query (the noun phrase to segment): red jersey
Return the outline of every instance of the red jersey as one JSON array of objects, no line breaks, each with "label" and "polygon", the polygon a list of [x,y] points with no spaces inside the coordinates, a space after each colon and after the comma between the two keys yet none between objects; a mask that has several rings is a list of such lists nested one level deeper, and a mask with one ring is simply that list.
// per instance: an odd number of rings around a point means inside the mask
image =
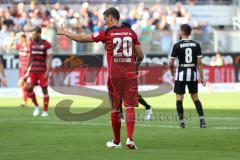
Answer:
[{"label": "red jersey", "polygon": [[109,78],[122,77],[126,77],[128,73],[135,73],[136,71],[135,60],[134,45],[140,45],[139,41],[135,32],[129,28],[123,25],[119,25],[121,26],[114,26],[109,28],[104,31],[96,32],[98,33],[92,34],[93,41],[97,42],[102,41],[105,45],[105,47],[107,54],[108,74]]},{"label": "red jersey", "polygon": [[17,44],[16,49],[18,50],[19,56],[19,65],[20,71],[24,73],[26,70],[28,66],[29,60],[29,54],[30,48],[29,50],[29,45]]},{"label": "red jersey", "polygon": [[51,48],[51,44],[49,42],[45,40],[41,40],[38,42],[37,42],[33,40],[30,44],[30,54],[32,55],[32,59],[30,72],[46,72],[47,68],[47,50]]}]

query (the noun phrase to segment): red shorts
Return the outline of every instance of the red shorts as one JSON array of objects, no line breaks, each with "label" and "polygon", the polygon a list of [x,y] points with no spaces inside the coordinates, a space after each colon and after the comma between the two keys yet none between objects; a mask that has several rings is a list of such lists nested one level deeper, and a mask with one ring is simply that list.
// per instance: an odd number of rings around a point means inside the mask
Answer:
[{"label": "red shorts", "polygon": [[19,71],[20,77],[21,78],[25,75],[25,71],[23,70],[21,70]]},{"label": "red shorts", "polygon": [[44,88],[48,86],[48,78],[46,78],[44,77],[45,73],[32,73],[30,72],[28,77],[27,79],[27,83],[31,83],[33,86],[37,84],[38,82],[42,88]]},{"label": "red shorts", "polygon": [[117,78],[109,78],[107,83],[109,95],[109,98],[112,106],[117,107],[121,106],[122,101],[124,101],[124,106],[127,107],[134,107],[138,106],[138,86],[137,79],[135,78],[130,78],[132,79],[121,77]]},{"label": "red shorts", "polygon": [[25,76],[26,68],[22,69],[21,67],[19,70],[19,74],[20,78],[23,78]]}]

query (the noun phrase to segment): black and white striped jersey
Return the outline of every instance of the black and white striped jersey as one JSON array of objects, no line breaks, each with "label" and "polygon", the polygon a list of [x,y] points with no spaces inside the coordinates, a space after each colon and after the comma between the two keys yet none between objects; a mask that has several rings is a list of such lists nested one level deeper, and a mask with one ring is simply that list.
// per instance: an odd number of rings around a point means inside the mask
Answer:
[{"label": "black and white striped jersey", "polygon": [[200,44],[192,40],[188,39],[184,39],[179,41],[173,45],[171,53],[170,58],[176,58],[177,60],[177,67],[175,76],[175,80],[178,81],[197,81],[197,59],[198,57],[202,57],[201,53],[201,49]]}]

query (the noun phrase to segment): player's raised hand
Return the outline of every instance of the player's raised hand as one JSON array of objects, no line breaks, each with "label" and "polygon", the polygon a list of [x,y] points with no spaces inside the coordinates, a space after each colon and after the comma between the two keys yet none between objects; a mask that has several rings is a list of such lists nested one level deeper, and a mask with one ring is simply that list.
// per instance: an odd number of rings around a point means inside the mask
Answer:
[{"label": "player's raised hand", "polygon": [[7,87],[7,80],[4,76],[1,81],[1,85],[5,87]]},{"label": "player's raised hand", "polygon": [[63,24],[62,23],[60,27],[58,27],[57,31],[57,35],[65,35],[65,28]]}]

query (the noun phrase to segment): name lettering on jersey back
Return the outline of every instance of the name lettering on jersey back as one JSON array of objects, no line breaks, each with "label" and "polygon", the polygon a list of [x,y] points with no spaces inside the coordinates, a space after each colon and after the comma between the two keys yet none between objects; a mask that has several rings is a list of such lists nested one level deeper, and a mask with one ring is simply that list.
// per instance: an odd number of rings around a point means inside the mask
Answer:
[{"label": "name lettering on jersey back", "polygon": [[32,51],[32,54],[44,54],[44,52],[42,51]]},{"label": "name lettering on jersey back", "polygon": [[32,49],[44,49],[45,47],[45,45],[32,45]]},{"label": "name lettering on jersey back", "polygon": [[114,58],[114,62],[117,63],[125,63],[123,62],[127,63],[130,63],[131,62],[131,58]]},{"label": "name lettering on jersey back", "polygon": [[116,33],[111,33],[111,36],[117,36],[124,35],[125,36],[130,35],[131,37],[132,33],[128,32],[118,32]]},{"label": "name lettering on jersey back", "polygon": [[192,47],[196,47],[196,43],[181,43],[180,46],[180,48]]},{"label": "name lettering on jersey back", "polygon": [[180,64],[180,67],[195,67],[197,65],[193,64]]}]

